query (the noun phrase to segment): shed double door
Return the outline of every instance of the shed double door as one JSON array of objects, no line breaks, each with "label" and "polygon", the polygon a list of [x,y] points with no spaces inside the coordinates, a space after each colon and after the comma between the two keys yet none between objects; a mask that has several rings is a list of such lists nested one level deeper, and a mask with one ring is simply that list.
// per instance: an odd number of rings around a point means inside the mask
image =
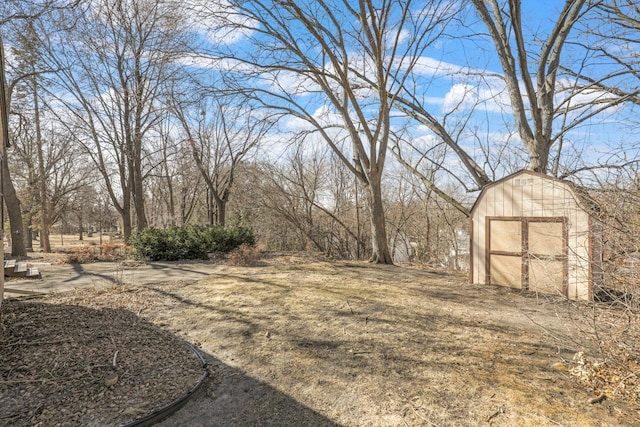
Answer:
[{"label": "shed double door", "polygon": [[535,291],[542,293],[566,295],[566,288],[568,271],[567,264],[567,230],[565,218],[561,217],[542,218],[502,217],[489,217],[486,247],[487,255],[487,283]]}]

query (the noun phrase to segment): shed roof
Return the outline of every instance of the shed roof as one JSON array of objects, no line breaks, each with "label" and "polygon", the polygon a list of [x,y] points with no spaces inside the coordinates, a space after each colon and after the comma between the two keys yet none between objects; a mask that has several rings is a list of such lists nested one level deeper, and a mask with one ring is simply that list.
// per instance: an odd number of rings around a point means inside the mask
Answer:
[{"label": "shed roof", "polygon": [[578,187],[572,182],[529,170],[525,170],[523,169],[484,186],[473,205],[470,211],[470,217],[473,217],[476,208],[479,202],[484,196],[488,190],[509,180],[514,179],[522,175],[528,175],[540,177],[548,180],[555,181],[564,185],[571,191],[580,207],[586,210],[592,210],[597,207],[591,200],[585,197],[585,191],[580,191]]}]

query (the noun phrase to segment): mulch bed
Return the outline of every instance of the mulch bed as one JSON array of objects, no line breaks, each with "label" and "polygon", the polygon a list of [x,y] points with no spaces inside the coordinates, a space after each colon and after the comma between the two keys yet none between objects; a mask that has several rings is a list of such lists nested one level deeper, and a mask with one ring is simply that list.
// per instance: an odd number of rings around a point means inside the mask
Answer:
[{"label": "mulch bed", "polygon": [[65,303],[55,298],[32,300],[9,299],[3,302],[0,315],[0,426],[72,426],[82,425],[106,426],[126,424],[143,417],[165,406],[191,389],[202,376],[201,362],[183,341],[140,318],[137,314],[122,308],[75,306],[72,296],[65,296]]}]

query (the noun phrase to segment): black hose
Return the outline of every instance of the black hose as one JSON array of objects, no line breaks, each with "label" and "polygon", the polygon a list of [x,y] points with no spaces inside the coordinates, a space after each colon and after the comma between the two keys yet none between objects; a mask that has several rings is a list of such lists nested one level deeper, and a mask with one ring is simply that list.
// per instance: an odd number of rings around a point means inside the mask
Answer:
[{"label": "black hose", "polygon": [[186,404],[189,399],[195,395],[202,385],[207,377],[208,373],[207,368],[207,363],[198,350],[190,344],[186,343],[200,361],[203,369],[202,375],[198,382],[188,391],[183,395],[161,408],[144,417],[122,425],[119,427],[146,427],[151,426],[171,416]]}]

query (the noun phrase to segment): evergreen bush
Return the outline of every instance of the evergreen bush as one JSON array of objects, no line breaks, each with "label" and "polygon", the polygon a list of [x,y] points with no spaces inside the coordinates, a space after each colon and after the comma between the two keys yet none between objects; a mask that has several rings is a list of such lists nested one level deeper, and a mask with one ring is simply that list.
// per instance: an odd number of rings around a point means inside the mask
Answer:
[{"label": "evergreen bush", "polygon": [[255,237],[251,229],[239,226],[224,227],[217,225],[204,226],[194,225],[187,225],[179,227],[173,227],[168,229],[148,228],[131,236],[129,242],[134,249],[135,256],[139,259],[154,261],[172,261],[188,259],[207,259],[209,253],[216,252],[227,253],[242,245],[254,246],[255,242]]}]

